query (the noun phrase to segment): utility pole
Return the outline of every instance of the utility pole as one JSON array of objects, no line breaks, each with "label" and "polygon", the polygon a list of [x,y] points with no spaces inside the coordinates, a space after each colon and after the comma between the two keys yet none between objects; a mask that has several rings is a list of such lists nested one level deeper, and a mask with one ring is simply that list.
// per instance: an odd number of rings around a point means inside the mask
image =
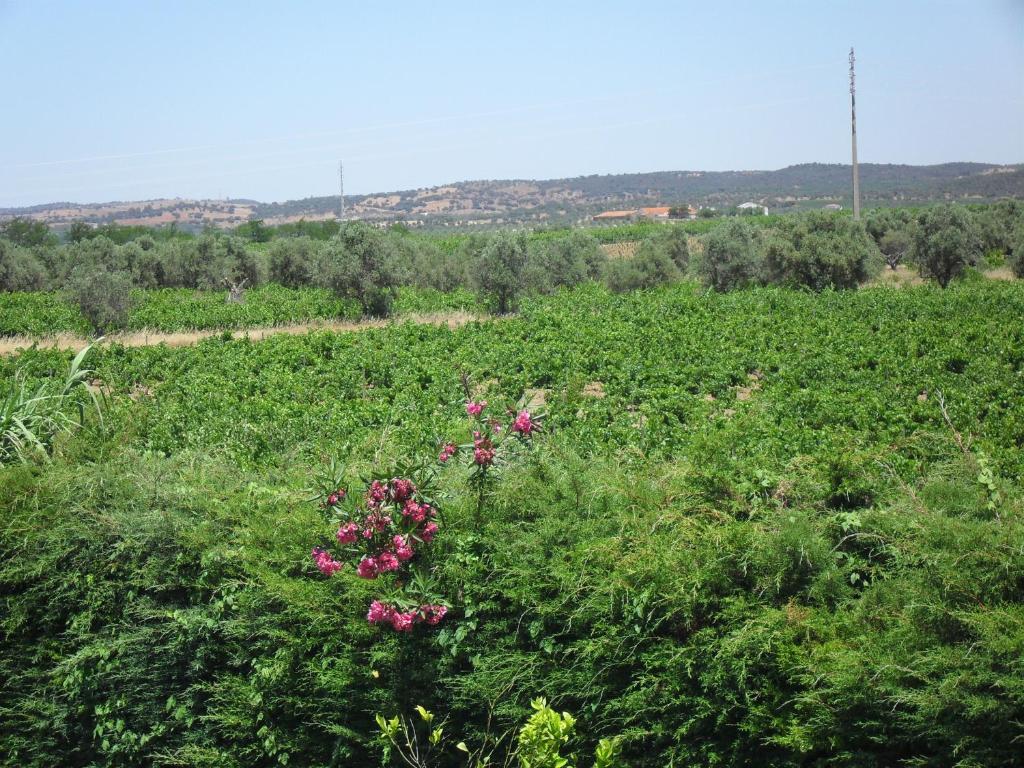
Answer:
[{"label": "utility pole", "polygon": [[860,220],[860,208],[859,175],[857,155],[857,140],[855,94],[855,58],[853,46],[849,54],[849,72],[851,103],[852,152],[853,203],[853,220]]},{"label": "utility pole", "polygon": [[339,172],[340,194],[340,214],[339,221],[344,221],[345,217],[344,181],[343,174],[343,163],[339,160]]}]

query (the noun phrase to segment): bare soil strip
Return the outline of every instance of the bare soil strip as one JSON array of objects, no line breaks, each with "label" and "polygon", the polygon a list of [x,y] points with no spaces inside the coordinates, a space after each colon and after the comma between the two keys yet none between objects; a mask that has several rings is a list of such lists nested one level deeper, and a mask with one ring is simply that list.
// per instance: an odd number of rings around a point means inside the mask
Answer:
[{"label": "bare soil strip", "polygon": [[[325,330],[337,332],[353,332],[409,322],[428,325],[456,328],[484,317],[465,312],[418,314],[405,315],[393,319],[352,322],[322,320],[296,324],[231,330],[232,338],[248,338],[254,341],[260,341],[274,335],[298,335],[317,330]],[[165,333],[145,331],[124,332],[103,337],[102,344],[118,344],[128,347],[140,347],[164,344],[170,347],[192,346],[207,338],[222,336],[225,330],[209,329],[208,330]],[[27,337],[0,337],[0,355],[11,355],[34,345],[39,348],[78,351],[93,342],[89,339],[71,334],[61,334],[53,336],[35,339]]]}]

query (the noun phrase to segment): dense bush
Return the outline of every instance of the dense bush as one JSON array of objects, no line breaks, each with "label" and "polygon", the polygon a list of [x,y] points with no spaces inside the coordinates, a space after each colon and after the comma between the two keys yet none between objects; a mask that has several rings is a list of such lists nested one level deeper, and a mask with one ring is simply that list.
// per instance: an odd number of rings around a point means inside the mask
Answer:
[{"label": "dense bush", "polygon": [[483,295],[489,299],[498,314],[505,314],[514,310],[526,286],[526,273],[528,261],[528,251],[526,235],[521,232],[501,232],[489,238],[471,265],[471,279],[476,289]]},{"label": "dense bush", "polygon": [[[523,303],[520,316],[454,330],[406,324],[355,334],[314,333],[259,342],[212,340],[191,348],[102,348],[91,365],[112,397],[104,428],[84,439],[56,441],[49,465],[0,469],[0,677],[0,762],[18,766],[217,765],[376,765],[375,719],[427,706],[469,745],[520,726],[537,694],[580,717],[574,751],[589,756],[599,738],[622,733],[625,765],[840,766],[1013,766],[1018,761],[1024,652],[1021,414],[1021,285],[987,282],[940,291],[928,286],[900,291],[793,292],[773,288],[720,294],[682,284],[640,294],[613,295],[594,285]],[[503,462],[482,517],[463,468],[447,464],[436,478],[445,518],[433,574],[453,608],[437,631],[399,635],[367,626],[366,606],[378,591],[347,568],[325,581],[308,558],[312,539],[333,533],[308,499],[312,474],[329,454],[346,464],[352,487],[362,478],[399,476],[398,464],[462,439],[468,427],[460,371],[497,407],[530,388],[546,398],[545,436]],[[65,366],[67,354],[37,350],[24,353],[17,366],[40,379]],[[0,379],[15,366],[0,358]]]},{"label": "dense bush", "polygon": [[268,248],[268,276],[270,281],[287,287],[296,288],[313,284],[318,276],[319,243],[306,236],[275,239]]},{"label": "dense bush", "polygon": [[703,253],[698,264],[698,273],[706,284],[718,291],[727,291],[759,284],[764,280],[761,234],[746,218],[733,218],[711,231],[705,238]]},{"label": "dense bush", "polygon": [[961,206],[949,204],[927,209],[920,214],[913,232],[913,248],[914,258],[923,276],[933,278],[944,288],[968,266],[975,266],[982,256],[982,241],[969,211]]},{"label": "dense bush", "polygon": [[872,239],[861,225],[844,216],[825,213],[814,213],[788,220],[779,233],[769,238],[765,250],[766,279],[775,284],[807,287],[817,291],[827,288],[845,289],[854,288],[869,278],[879,265],[879,252]]},{"label": "dense bush", "polygon": [[340,298],[358,300],[365,315],[383,317],[388,315],[398,287],[402,281],[401,268],[397,261],[393,246],[380,231],[360,222],[352,222],[343,226],[337,236],[328,242],[323,251],[323,280]]},{"label": "dense bush", "polygon": [[125,326],[131,304],[131,279],[129,273],[123,271],[109,270],[95,264],[85,263],[73,269],[68,279],[68,291],[83,316],[97,333],[102,334]]},{"label": "dense bush", "polygon": [[1024,278],[1024,222],[1022,222],[1016,228],[1011,239],[1011,253],[1010,262],[1012,270],[1017,277]]},{"label": "dense bush", "polygon": [[681,272],[670,256],[670,251],[658,242],[647,240],[642,242],[635,255],[629,259],[620,259],[609,261],[606,268],[606,281],[611,290],[618,293],[635,290],[650,288],[677,280],[681,277]]},{"label": "dense bush", "polygon": [[0,239],[0,291],[36,291],[45,289],[48,280],[45,266],[35,255],[31,250],[16,245],[9,241]]}]

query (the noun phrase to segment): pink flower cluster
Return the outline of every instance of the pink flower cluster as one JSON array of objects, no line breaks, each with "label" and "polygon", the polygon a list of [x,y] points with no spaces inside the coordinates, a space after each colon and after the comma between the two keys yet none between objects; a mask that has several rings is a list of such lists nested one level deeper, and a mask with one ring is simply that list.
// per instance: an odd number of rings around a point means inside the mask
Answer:
[{"label": "pink flower cluster", "polygon": [[530,413],[526,410],[522,410],[517,415],[511,427],[512,431],[524,436],[529,436],[536,428]]},{"label": "pink flower cluster", "polygon": [[476,465],[483,467],[491,466],[497,454],[490,436],[479,431],[473,431],[473,460]]},{"label": "pink flower cluster", "polygon": [[367,621],[372,624],[388,624],[396,631],[411,631],[413,625],[420,622],[436,626],[445,616],[448,610],[446,606],[425,604],[405,612],[399,610],[391,605],[375,600],[371,603],[367,616]]},{"label": "pink flower cluster", "polygon": [[[475,428],[472,432],[472,463],[481,470],[485,470],[494,464],[499,452],[498,444],[503,428],[501,419],[483,416],[488,401],[478,401],[468,400],[465,405],[466,413],[476,421]],[[509,411],[511,420],[508,426],[511,432],[522,438],[529,438],[538,428],[538,424],[528,410],[521,410],[517,413]],[[452,441],[444,444],[437,459],[442,463],[447,463],[456,453],[458,448]]]},{"label": "pink flower cluster", "polygon": [[330,576],[342,569],[343,564],[335,559],[327,552],[321,548],[317,547],[312,550],[312,556],[317,567],[324,575]]},{"label": "pink flower cluster", "polygon": [[348,494],[345,488],[340,488],[327,495],[325,506],[329,508],[335,506],[344,500]]},{"label": "pink flower cluster", "polygon": [[[344,517],[335,534],[337,544],[358,561],[355,570],[357,576],[366,579],[376,579],[385,574],[396,574],[415,557],[418,548],[430,543],[438,533],[437,512],[430,503],[424,501],[413,480],[398,477],[387,480],[373,480],[367,488],[361,504],[353,500],[342,509],[338,506],[348,497],[344,491],[331,492],[325,505]],[[444,606],[426,604],[412,612],[404,612],[375,599],[367,617],[372,624],[388,624],[398,631],[409,631],[415,623],[437,624],[448,611]],[[332,576],[342,568],[342,563],[318,546],[312,553],[317,569],[326,576]]]}]

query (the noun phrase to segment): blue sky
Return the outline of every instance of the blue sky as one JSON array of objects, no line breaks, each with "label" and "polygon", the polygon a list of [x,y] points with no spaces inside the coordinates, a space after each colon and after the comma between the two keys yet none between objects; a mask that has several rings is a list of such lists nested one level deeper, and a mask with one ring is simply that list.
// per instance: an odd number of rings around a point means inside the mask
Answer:
[{"label": "blue sky", "polygon": [[861,161],[922,164],[964,160],[1005,163],[1024,162],[1024,0],[709,2],[388,2],[205,2],[0,0],[0,72],[4,72],[4,113],[0,125],[0,206],[174,197],[243,197],[269,201],[337,193],[337,160],[345,158],[347,192],[356,194],[484,178],[539,178],[659,170],[773,169],[800,162],[849,162],[847,55],[851,43],[857,49],[859,154]]}]

